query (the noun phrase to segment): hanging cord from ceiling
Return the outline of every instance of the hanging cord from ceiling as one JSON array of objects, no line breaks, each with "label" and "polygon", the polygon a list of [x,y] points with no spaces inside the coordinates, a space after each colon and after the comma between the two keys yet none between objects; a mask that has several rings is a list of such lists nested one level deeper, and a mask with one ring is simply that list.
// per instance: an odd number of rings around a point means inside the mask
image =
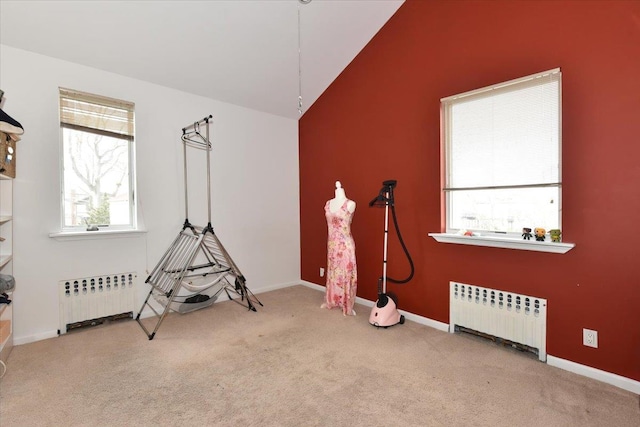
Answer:
[{"label": "hanging cord from ceiling", "polygon": [[299,0],[297,11],[298,37],[298,71],[299,83],[298,87],[299,91],[298,100],[298,109],[299,115],[302,115],[302,106],[303,108],[302,99],[302,83],[301,46],[301,23],[300,4],[309,4],[312,0]]}]

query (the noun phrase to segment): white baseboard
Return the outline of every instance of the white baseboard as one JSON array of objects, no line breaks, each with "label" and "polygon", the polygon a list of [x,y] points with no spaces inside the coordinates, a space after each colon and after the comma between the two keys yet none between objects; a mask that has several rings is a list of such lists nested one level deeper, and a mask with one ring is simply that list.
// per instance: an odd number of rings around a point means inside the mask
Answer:
[{"label": "white baseboard", "polygon": [[[449,325],[438,321],[421,316],[402,310],[398,310],[406,319],[421,324],[446,332],[449,330]],[[301,281],[302,284],[313,289],[323,292],[325,292],[325,287],[306,281]],[[375,302],[360,297],[356,297],[356,302],[360,304],[364,305],[368,307],[374,307]]]},{"label": "white baseboard", "polygon": [[[321,292],[325,292],[325,287],[314,283],[303,280],[300,281],[295,284],[301,284],[305,286]],[[359,297],[356,298],[359,299]]]},{"label": "white baseboard", "polygon": [[[626,377],[604,371],[574,362],[556,357],[547,354],[547,364],[568,371],[590,378],[618,387],[636,394],[640,394],[640,382]],[[449,324],[441,322],[411,313],[402,310],[398,310],[407,319],[445,332],[449,332]],[[302,285],[324,292],[326,287],[305,281],[301,281]],[[374,302],[358,297],[357,297],[356,302],[373,308]]]},{"label": "white baseboard", "polygon": [[571,372],[609,384],[618,387],[636,394],[640,394],[640,381],[636,381],[629,378],[570,361],[553,356],[547,354],[547,364]]},{"label": "white baseboard", "polygon": [[445,332],[449,332],[449,324],[444,323],[428,318],[411,313],[403,311],[404,310],[397,310],[404,315],[407,320],[410,320],[433,328]]},{"label": "white baseboard", "polygon": [[58,332],[56,328],[56,330],[44,332],[36,334],[14,338],[14,346],[31,343],[34,342],[46,339],[53,338],[58,336]]},{"label": "white baseboard", "polygon": [[[301,281],[291,281],[293,282],[288,282],[277,284],[272,285],[260,288],[255,290],[249,286],[249,288],[254,294],[258,294],[275,290],[289,287],[302,284],[301,283]],[[320,287],[323,289],[324,291],[324,287]],[[319,285],[314,285],[317,286]]]}]

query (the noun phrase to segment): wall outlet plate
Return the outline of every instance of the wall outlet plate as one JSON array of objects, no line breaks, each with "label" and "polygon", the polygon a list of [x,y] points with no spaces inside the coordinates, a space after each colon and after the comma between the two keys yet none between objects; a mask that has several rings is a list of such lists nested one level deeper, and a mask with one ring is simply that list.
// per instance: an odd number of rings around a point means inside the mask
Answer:
[{"label": "wall outlet plate", "polygon": [[583,345],[590,347],[597,348],[598,348],[598,332],[594,330],[587,329],[583,329]]}]

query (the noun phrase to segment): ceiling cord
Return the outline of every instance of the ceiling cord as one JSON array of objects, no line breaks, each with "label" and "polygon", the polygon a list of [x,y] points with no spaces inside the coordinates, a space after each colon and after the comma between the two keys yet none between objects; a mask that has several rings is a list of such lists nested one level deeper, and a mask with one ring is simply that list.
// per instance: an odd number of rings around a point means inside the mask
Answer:
[{"label": "ceiling cord", "polygon": [[302,77],[301,54],[301,33],[300,4],[309,4],[312,0],[298,0],[299,2],[297,10],[298,35],[298,78],[299,82],[298,87],[299,91],[298,100],[298,109],[299,115],[302,115]]}]

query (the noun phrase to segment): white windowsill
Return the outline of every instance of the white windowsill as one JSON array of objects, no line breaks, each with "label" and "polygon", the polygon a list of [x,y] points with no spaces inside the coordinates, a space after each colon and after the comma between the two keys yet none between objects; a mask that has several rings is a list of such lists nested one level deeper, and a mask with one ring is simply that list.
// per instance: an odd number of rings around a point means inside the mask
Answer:
[{"label": "white windowsill", "polygon": [[128,238],[139,237],[146,234],[146,230],[139,230],[110,230],[88,231],[60,232],[54,232],[49,234],[49,237],[60,241],[85,240],[111,238]]},{"label": "white windowsill", "polygon": [[563,254],[575,247],[575,243],[555,242],[545,241],[541,242],[533,240],[522,240],[503,237],[489,236],[464,236],[455,234],[439,233],[429,233],[428,235],[432,237],[437,241],[441,243],[449,243],[501,248],[544,252],[557,253]]}]

